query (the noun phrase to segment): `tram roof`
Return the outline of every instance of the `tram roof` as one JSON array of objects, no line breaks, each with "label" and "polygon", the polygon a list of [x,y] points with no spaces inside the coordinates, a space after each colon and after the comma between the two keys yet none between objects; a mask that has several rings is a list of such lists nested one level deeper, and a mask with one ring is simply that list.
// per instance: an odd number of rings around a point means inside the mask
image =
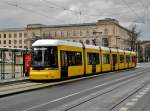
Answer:
[{"label": "tram roof", "polygon": [[81,43],[77,42],[74,42],[62,40],[52,39],[41,39],[36,41],[31,45],[34,46],[58,46],[62,45],[71,46],[79,47],[83,47]]},{"label": "tram roof", "polygon": [[111,48],[110,47],[111,51],[117,52],[118,50],[119,49]]},{"label": "tram roof", "polygon": [[131,51],[124,50],[126,51],[123,52],[127,53],[131,53]]},{"label": "tram roof", "polygon": [[89,45],[85,44],[85,46],[84,44],[85,48],[97,49],[100,50],[100,47],[99,46]]},{"label": "tram roof", "polygon": [[110,48],[101,46],[101,50],[111,51],[110,50]]},{"label": "tram roof", "polygon": [[118,52],[124,52],[124,50],[118,49]]}]

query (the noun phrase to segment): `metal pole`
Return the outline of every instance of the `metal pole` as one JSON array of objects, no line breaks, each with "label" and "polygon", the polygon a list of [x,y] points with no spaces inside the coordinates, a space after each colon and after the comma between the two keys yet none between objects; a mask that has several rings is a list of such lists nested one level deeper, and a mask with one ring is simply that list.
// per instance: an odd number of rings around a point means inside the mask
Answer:
[{"label": "metal pole", "polygon": [[145,47],[145,62],[147,62],[147,51]]},{"label": "metal pole", "polygon": [[1,80],[2,78],[2,72],[3,74],[2,69],[2,61],[3,63],[2,54],[2,49],[0,54],[1,62]]},{"label": "metal pole", "polygon": [[137,62],[139,62],[139,53],[138,46],[138,42],[136,45],[137,57]]}]

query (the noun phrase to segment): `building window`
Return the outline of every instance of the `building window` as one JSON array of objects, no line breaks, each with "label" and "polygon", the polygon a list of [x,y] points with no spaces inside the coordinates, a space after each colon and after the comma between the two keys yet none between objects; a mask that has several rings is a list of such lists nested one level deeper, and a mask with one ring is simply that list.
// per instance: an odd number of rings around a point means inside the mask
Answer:
[{"label": "building window", "polygon": [[0,39],[0,43],[1,45],[1,41]]},{"label": "building window", "polygon": [[81,40],[78,41],[81,43],[83,43],[83,41]]},{"label": "building window", "polygon": [[32,32],[32,36],[35,37],[35,32]]},{"label": "building window", "polygon": [[92,42],[92,44],[96,46],[96,39],[93,39]]},{"label": "building window", "polygon": [[22,37],[22,33],[19,33],[19,37]]},{"label": "building window", "polygon": [[80,32],[80,36],[84,35],[83,34],[81,30]]},{"label": "building window", "polygon": [[67,37],[71,36],[70,35],[70,32],[67,32]]},{"label": "building window", "polygon": [[104,29],[104,34],[107,35],[108,35],[108,29]]},{"label": "building window", "polygon": [[103,57],[103,63],[106,64],[110,64],[110,58],[109,54],[104,54]]},{"label": "building window", "polygon": [[4,40],[4,44],[6,44],[6,40]]},{"label": "building window", "polygon": [[76,36],[76,31],[73,31],[73,36]]},{"label": "building window", "polygon": [[9,34],[9,38],[11,38],[11,34]]},{"label": "building window", "polygon": [[0,33],[0,37],[1,39],[1,35]]},{"label": "building window", "polygon": [[22,48],[22,46],[19,46],[19,48]]},{"label": "building window", "polygon": [[48,36],[50,37],[48,38],[52,38],[52,35],[50,31]]},{"label": "building window", "polygon": [[14,40],[14,44],[17,44],[17,40]]},{"label": "building window", "polygon": [[64,33],[62,31],[61,33],[61,37],[64,37]]},{"label": "building window", "polygon": [[24,37],[27,37],[27,33],[24,33]]},{"label": "building window", "polygon": [[86,44],[90,44],[90,41],[88,40],[86,40]]},{"label": "building window", "polygon": [[73,40],[73,42],[76,42],[76,40]]},{"label": "building window", "polygon": [[6,38],[6,34],[4,34],[4,38]]},{"label": "building window", "polygon": [[14,32],[14,38],[18,37],[17,36],[16,32],[15,34]]},{"label": "building window", "polygon": [[56,37],[57,36],[57,32],[55,32],[54,36]]},{"label": "building window", "polygon": [[9,44],[11,44],[11,40],[9,40]]},{"label": "building window", "polygon": [[89,31],[87,29],[86,34],[88,37],[89,35]]},{"label": "building window", "polygon": [[108,39],[109,38],[102,38],[102,46],[108,47],[109,46]]},{"label": "building window", "polygon": [[19,44],[22,44],[22,40],[19,40]]}]

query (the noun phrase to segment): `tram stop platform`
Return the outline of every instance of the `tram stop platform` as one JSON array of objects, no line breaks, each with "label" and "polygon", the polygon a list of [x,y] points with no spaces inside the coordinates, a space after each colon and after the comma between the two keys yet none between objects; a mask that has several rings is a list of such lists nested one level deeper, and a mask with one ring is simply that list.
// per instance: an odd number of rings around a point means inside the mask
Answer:
[{"label": "tram stop platform", "polygon": [[0,78],[0,85],[4,85],[14,83],[20,82],[28,80],[28,77],[22,77],[18,78],[8,79],[1,80]]}]

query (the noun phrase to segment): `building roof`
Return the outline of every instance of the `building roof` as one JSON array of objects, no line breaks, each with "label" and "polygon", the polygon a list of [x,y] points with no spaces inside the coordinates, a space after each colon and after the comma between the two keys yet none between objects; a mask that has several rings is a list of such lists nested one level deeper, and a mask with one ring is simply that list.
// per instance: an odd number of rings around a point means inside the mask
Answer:
[{"label": "building roof", "polygon": [[70,24],[56,25],[47,25],[47,28],[54,28],[67,27],[74,27],[87,26],[96,26],[96,23],[82,23],[80,24]]},{"label": "building roof", "polygon": [[27,29],[25,28],[9,28],[5,29],[0,29],[0,32],[14,32],[17,31],[15,32],[20,31],[25,31]]}]

